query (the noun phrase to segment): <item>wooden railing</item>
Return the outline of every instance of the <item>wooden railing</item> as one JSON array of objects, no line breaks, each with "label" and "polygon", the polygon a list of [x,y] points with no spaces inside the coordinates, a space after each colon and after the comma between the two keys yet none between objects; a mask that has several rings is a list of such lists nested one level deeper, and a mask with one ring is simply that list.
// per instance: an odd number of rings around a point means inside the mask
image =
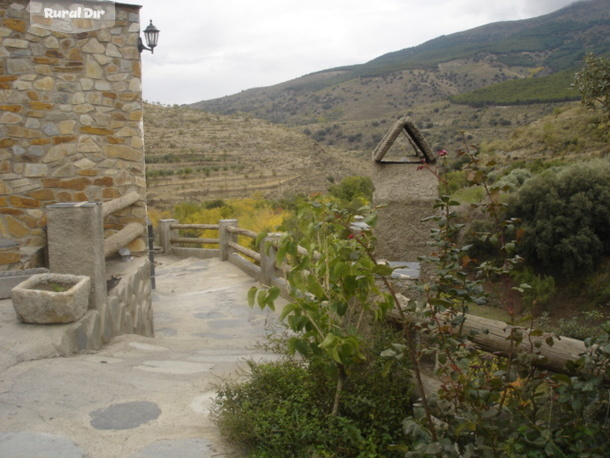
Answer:
[{"label": "wooden railing", "polygon": [[[159,239],[161,247],[164,253],[183,257],[189,256],[203,258],[217,257],[224,261],[229,261],[253,277],[265,284],[275,284],[280,280],[281,276],[275,266],[275,254],[264,249],[266,243],[262,243],[257,249],[252,249],[252,240],[256,239],[258,234],[250,230],[238,227],[238,221],[234,219],[220,220],[218,224],[180,224],[174,219],[166,219],[159,222]],[[201,236],[195,237],[185,237],[179,233],[184,230],[198,230]],[[206,231],[216,231],[218,234],[216,238],[202,237]],[[239,243],[241,238],[243,243]]]},{"label": "wooden railing", "polygon": [[[107,237],[104,241],[104,254],[106,258],[115,253],[122,247],[124,247],[137,238],[143,235],[146,229],[145,226],[139,223],[130,223],[118,232]],[[105,217],[113,213],[117,212],[134,204],[140,200],[140,195],[136,192],[130,192],[123,196],[113,200],[102,203],[102,216]]]}]

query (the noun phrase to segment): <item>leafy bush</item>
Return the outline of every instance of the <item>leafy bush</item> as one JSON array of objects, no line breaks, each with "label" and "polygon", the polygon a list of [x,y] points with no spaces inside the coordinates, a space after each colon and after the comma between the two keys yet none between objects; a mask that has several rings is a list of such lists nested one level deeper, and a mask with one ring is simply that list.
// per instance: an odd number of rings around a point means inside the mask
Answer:
[{"label": "leafy bush", "polygon": [[331,195],[341,200],[341,201],[349,203],[356,199],[360,199],[363,204],[371,201],[374,189],[372,181],[369,177],[359,176],[345,177],[338,185],[331,185],[328,190]]},{"label": "leafy bush", "polygon": [[[405,365],[395,366],[387,375],[383,376],[382,360],[377,356],[385,344],[385,337],[372,339],[376,342],[371,346],[368,362],[361,364],[346,383],[341,416],[331,416],[330,411],[333,403],[335,379],[323,366],[287,359],[279,362],[258,364],[249,361],[251,372],[244,383],[225,382],[218,392],[213,411],[215,420],[223,434],[230,440],[243,446],[254,456],[262,457],[325,456],[329,457],[372,456],[396,457],[387,449],[401,437],[401,422],[411,409],[410,393],[411,389],[410,376]],[[391,336],[382,330],[377,336]]]},{"label": "leafy bush", "polygon": [[584,105],[592,107],[599,103],[605,116],[610,119],[610,59],[590,54],[587,55],[584,59],[585,66],[575,75],[574,84],[582,96],[582,101]]},{"label": "leafy bush", "polygon": [[610,254],[610,189],[607,185],[610,181],[610,161],[598,160],[567,167],[560,171],[549,170],[526,182],[509,204],[509,215],[522,219],[524,232],[520,245],[522,253],[532,265],[539,266],[549,273],[568,275],[590,273],[595,269],[604,254]]}]

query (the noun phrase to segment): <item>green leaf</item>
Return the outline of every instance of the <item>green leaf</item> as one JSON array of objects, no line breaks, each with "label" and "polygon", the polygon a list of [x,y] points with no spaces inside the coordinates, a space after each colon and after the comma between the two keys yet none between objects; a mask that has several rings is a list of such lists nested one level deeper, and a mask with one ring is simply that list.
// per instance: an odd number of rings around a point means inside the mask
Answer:
[{"label": "green leaf", "polygon": [[373,269],[373,273],[382,277],[386,277],[391,276],[394,270],[395,269],[386,264],[377,264]]},{"label": "green leaf", "polygon": [[280,316],[280,320],[282,320],[282,321],[289,315],[299,308],[298,307],[296,303],[290,303],[285,305]]},{"label": "green leaf", "polygon": [[253,307],[255,302],[256,296],[258,289],[256,286],[254,286],[250,288],[248,292],[248,303],[250,307]]},{"label": "green leaf", "polygon": [[337,336],[331,333],[328,333],[325,338],[319,345],[319,347],[325,349],[332,346],[336,344],[337,338]]}]

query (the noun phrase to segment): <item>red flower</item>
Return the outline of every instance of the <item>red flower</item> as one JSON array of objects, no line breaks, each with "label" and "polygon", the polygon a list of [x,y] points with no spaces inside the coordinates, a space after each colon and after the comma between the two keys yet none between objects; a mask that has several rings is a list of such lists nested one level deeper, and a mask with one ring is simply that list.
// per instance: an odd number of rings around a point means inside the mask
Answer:
[{"label": "red flower", "polygon": [[439,150],[437,154],[438,154],[439,157],[444,157],[448,154],[446,150],[442,149],[443,150]]}]

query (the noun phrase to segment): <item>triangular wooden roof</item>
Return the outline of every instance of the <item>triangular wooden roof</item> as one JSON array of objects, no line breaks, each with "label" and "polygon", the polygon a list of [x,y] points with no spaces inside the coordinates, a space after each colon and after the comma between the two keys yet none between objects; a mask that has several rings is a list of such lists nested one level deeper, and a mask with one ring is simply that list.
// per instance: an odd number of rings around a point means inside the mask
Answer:
[{"label": "triangular wooden roof", "polygon": [[[388,131],[376,147],[371,156],[375,162],[382,163],[384,157],[399,136],[401,132],[407,137],[407,139],[415,151],[415,155],[420,159],[416,162],[420,164],[422,160],[427,163],[431,163],[435,162],[436,158],[433,152],[419,130],[414,124],[412,120],[408,117],[403,117],[396,121],[392,128]],[[388,163],[393,161],[384,161]]]}]

